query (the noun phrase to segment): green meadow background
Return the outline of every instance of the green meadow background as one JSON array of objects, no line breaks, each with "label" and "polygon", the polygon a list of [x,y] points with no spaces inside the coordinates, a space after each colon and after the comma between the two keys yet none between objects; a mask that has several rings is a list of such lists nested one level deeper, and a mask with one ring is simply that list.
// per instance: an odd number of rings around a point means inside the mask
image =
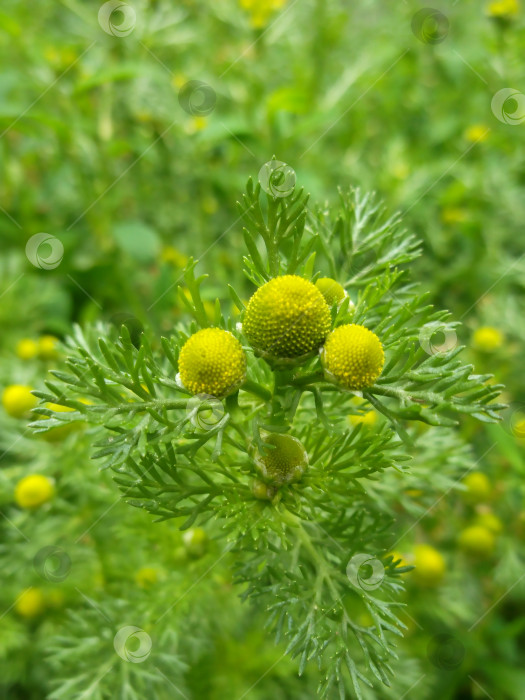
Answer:
[{"label": "green meadow background", "polygon": [[[474,450],[489,486],[476,495],[448,494],[421,524],[427,540],[446,558],[445,589],[408,585],[405,597],[412,621],[400,651],[402,672],[393,690],[377,690],[367,697],[482,698],[521,700],[525,694],[525,584],[520,578],[524,562],[525,380],[521,364],[524,340],[525,100],[523,7],[511,0],[432,3],[326,0],[134,0],[128,4],[73,0],[3,1],[0,10],[0,390],[13,383],[42,387],[48,369],[60,366],[60,353],[39,351],[42,336],[66,337],[74,323],[104,322],[166,334],[183,317],[174,290],[189,257],[200,259],[199,270],[208,273],[206,300],[228,299],[227,282],[248,294],[250,287],[242,272],[242,230],[236,205],[249,175],[256,180],[263,165],[274,158],[289,165],[315,205],[338,200],[338,187],[375,191],[390,212],[401,212],[406,229],[423,240],[423,254],[413,266],[413,277],[436,305],[446,306],[463,325],[443,342],[465,344],[468,361],[506,385],[504,399],[509,405],[500,425],[461,424],[461,433]],[[85,695],[62,681],[104,673],[105,647],[75,645],[74,640],[103,638],[95,607],[114,610],[118,619],[169,601],[168,588],[185,590],[208,569],[171,524],[152,525],[147,516],[117,502],[110,476],[89,462],[90,434],[82,431],[51,443],[29,436],[25,424],[2,411],[0,418],[0,566],[6,581],[0,594],[0,690],[5,698],[146,697],[149,690],[126,679],[106,688],[103,679]],[[180,667],[181,691],[190,698],[315,698],[315,668],[298,681],[297,665],[266,637],[260,623],[239,605],[225,566],[191,590],[175,632],[186,667],[176,650],[165,668]],[[18,480],[29,473],[54,474],[60,469],[63,486],[53,502],[34,513],[18,506],[13,495]],[[38,579],[33,556],[62,532],[70,536],[71,575],[59,582]],[[497,517],[495,548],[479,559],[460,559],[456,536],[476,518]],[[429,639],[443,633],[452,636],[452,663],[437,661],[427,650]],[[29,616],[16,605],[22,590],[42,587],[43,603]],[[471,633],[464,621],[471,606],[490,611]],[[177,691],[155,680],[156,698],[177,697]],[[456,642],[465,653],[458,665]],[[420,688],[409,688],[423,674]]]}]

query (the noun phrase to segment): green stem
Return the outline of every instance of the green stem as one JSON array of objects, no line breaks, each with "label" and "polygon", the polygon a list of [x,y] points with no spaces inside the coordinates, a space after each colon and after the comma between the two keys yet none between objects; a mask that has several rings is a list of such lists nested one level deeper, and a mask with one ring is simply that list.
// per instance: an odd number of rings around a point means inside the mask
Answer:
[{"label": "green stem", "polygon": [[294,386],[301,387],[312,383],[316,383],[320,381],[324,381],[324,373],[321,371],[316,371],[297,378],[294,378],[292,382]]},{"label": "green stem", "polygon": [[272,393],[266,388],[257,383],[247,378],[241,387],[242,390],[257,396],[265,401],[270,401],[272,397]]}]

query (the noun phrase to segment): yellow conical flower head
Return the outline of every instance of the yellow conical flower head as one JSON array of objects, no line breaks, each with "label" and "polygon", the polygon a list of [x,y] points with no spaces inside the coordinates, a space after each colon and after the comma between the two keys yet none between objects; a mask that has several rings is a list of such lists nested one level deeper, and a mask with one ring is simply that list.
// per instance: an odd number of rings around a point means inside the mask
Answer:
[{"label": "yellow conical flower head", "polygon": [[266,358],[287,359],[299,358],[318,349],[330,331],[331,319],[330,310],[321,292],[310,282],[298,276],[287,275],[274,278],[257,290],[248,303],[243,322],[243,330],[253,348]]},{"label": "yellow conical flower head", "polygon": [[290,435],[270,433],[263,436],[264,443],[274,446],[268,448],[264,455],[259,455],[256,459],[256,464],[264,479],[273,484],[278,485],[298,481],[308,465],[308,454],[300,441]]},{"label": "yellow conical flower head", "polygon": [[365,327],[355,324],[347,324],[336,328],[328,337],[321,354],[323,365],[329,378],[335,381],[344,388],[352,390],[359,390],[373,385],[381,373],[384,363],[384,353],[382,345],[378,337]]},{"label": "yellow conical flower head", "polygon": [[345,297],[346,293],[342,285],[332,278],[324,277],[326,278],[319,278],[316,282],[315,286],[319,289],[329,307],[332,307],[335,303],[339,304]]},{"label": "yellow conical flower head", "polygon": [[199,331],[190,337],[181,350],[179,360],[179,366],[180,378],[184,386],[193,394],[205,394],[221,398],[233,393],[244,382],[246,371],[246,356],[240,343],[230,332],[217,328],[207,328]]}]

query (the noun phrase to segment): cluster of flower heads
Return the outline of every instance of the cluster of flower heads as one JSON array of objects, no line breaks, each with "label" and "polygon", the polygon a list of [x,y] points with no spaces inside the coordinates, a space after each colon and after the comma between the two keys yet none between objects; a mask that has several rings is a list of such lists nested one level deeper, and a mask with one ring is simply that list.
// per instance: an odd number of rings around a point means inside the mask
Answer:
[{"label": "cluster of flower heads", "polygon": [[[326,378],[344,390],[357,391],[373,385],[382,372],[384,361],[383,347],[378,337],[368,329],[358,324],[344,324],[332,331],[332,307],[339,305],[347,296],[343,286],[329,278],[321,278],[314,284],[300,276],[287,275],[274,278],[259,288],[250,299],[244,312],[242,331],[256,355],[263,358],[276,370],[295,367],[319,354]],[[179,358],[179,374],[181,383],[192,394],[211,396],[222,399],[238,390],[246,379],[247,361],[243,346],[232,333],[218,328],[205,328],[192,335],[182,347]],[[299,480],[308,463],[308,456],[300,442],[288,435],[269,434],[264,439],[270,450],[256,459],[256,465],[263,481],[276,487]],[[270,495],[261,484],[261,498]]]},{"label": "cluster of flower heads", "polygon": [[[274,278],[259,288],[249,301],[243,319],[242,330],[255,353],[266,360],[275,368],[285,368],[297,365],[320,353],[327,379],[348,390],[360,390],[373,385],[381,373],[384,362],[384,352],[379,338],[370,330],[357,324],[345,324],[331,331],[331,307],[344,299],[346,293],[340,284],[329,278],[321,278],[315,285],[299,276],[286,275]],[[246,375],[246,357],[241,344],[230,332],[213,327],[199,331],[190,337],[181,350],[179,361],[180,380],[192,394],[205,394],[222,398],[236,391],[244,382]]]}]

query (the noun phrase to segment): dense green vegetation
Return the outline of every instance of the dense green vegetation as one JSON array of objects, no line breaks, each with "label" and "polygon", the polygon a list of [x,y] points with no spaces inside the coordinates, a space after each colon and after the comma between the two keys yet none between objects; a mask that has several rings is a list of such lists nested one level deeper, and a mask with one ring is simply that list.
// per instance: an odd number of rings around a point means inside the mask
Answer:
[{"label": "dense green vegetation", "polygon": [[[520,364],[523,342],[525,259],[523,254],[525,109],[523,74],[524,18],[517,1],[443,3],[431,10],[416,2],[262,0],[87,2],[72,0],[27,4],[6,0],[0,9],[0,324],[0,550],[3,584],[0,594],[0,689],[6,699],[138,698],[245,699],[338,697],[521,700],[524,693],[525,384]],[[241,328],[254,289],[279,274],[335,278],[350,296],[330,303],[333,325],[356,323],[371,328],[384,345],[383,376],[356,396],[335,391],[314,355],[291,369],[260,353]],[[210,325],[230,329],[245,348],[249,382],[239,393],[195,403],[180,381],[179,354],[189,336]],[[263,469],[265,433],[284,426],[303,442],[311,464],[293,483],[272,483]]]}]

